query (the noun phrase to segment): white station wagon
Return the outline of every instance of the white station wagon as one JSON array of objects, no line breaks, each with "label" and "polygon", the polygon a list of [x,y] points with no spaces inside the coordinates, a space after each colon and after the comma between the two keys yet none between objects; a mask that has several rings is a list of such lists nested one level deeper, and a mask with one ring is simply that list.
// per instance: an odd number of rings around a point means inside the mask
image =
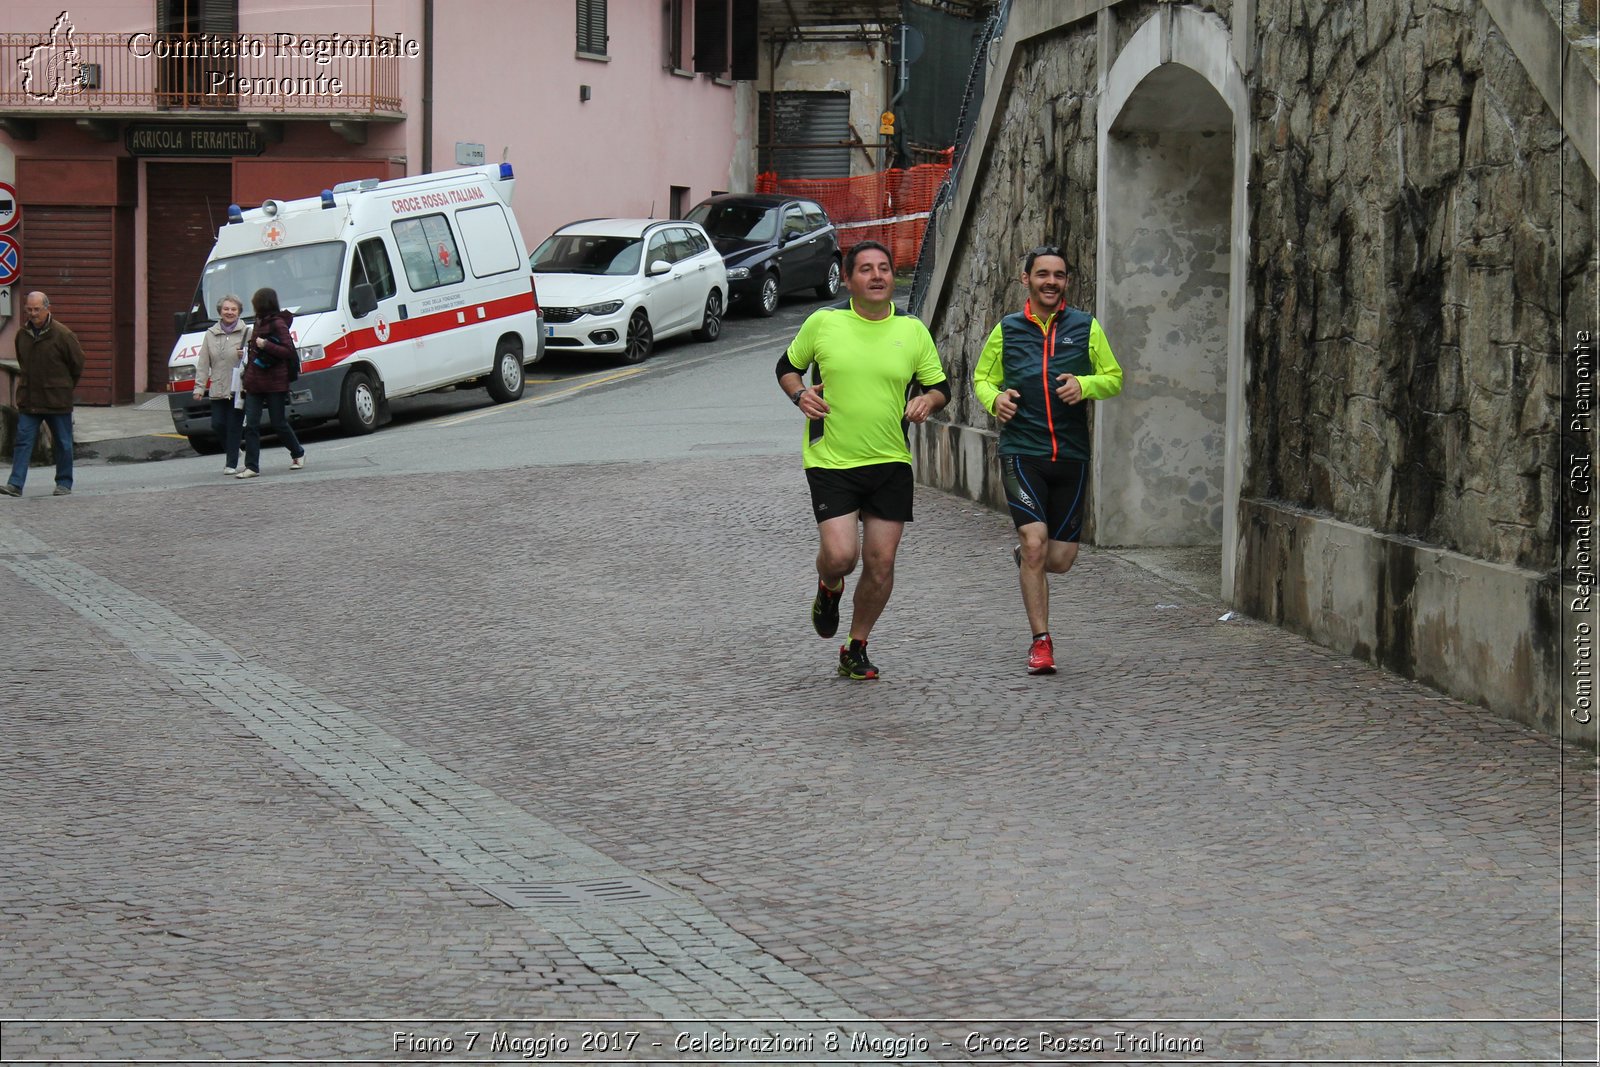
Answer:
[{"label": "white station wagon", "polygon": [[644,219],[592,219],[572,223],[558,229],[528,257],[545,318],[547,350],[615,355],[632,364],[648,358],[656,341],[690,331],[701,341],[714,341],[720,335],[729,287],[723,260],[699,224],[680,220]]}]

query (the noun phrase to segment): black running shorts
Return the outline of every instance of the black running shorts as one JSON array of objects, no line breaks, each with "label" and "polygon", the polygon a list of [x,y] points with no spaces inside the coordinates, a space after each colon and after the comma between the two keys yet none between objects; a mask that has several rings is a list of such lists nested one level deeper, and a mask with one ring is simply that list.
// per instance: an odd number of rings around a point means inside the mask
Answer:
[{"label": "black running shorts", "polygon": [[1081,533],[1087,470],[1086,462],[1071,459],[1053,460],[1044,457],[1000,455],[1000,463],[1010,512],[1017,529],[1032,523],[1045,523],[1049,541],[1078,542]]},{"label": "black running shorts", "polygon": [[817,523],[861,510],[890,521],[912,522],[913,489],[914,483],[911,465],[901,462],[890,462],[842,469],[812,467],[805,469]]}]

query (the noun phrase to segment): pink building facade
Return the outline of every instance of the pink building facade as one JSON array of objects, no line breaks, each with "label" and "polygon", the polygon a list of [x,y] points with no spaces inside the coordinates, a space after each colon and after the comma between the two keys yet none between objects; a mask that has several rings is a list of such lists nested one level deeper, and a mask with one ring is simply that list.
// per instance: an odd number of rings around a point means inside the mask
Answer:
[{"label": "pink building facade", "polygon": [[[79,392],[80,404],[122,403],[163,388],[175,313],[188,308],[203,260],[229,207],[311,195],[340,181],[403,176],[478,162],[510,161],[519,175],[516,210],[530,248],[563,223],[582,217],[668,215],[718,191],[750,188],[752,137],[741,133],[749,89],[722,73],[690,73],[697,0],[345,0],[7,0],[0,12],[0,279],[6,279],[7,254],[20,257],[20,274],[8,286],[13,315],[0,325],[0,358],[11,356],[24,292],[41,288],[84,343],[89,366]],[[698,2],[725,12],[727,0]]]}]

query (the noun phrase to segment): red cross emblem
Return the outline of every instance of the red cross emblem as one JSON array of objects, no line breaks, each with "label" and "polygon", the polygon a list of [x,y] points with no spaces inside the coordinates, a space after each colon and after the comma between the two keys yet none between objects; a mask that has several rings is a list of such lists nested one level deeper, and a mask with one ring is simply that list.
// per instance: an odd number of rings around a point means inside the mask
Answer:
[{"label": "red cross emblem", "polygon": [[272,222],[263,233],[263,242],[270,246],[277,246],[282,242],[287,234],[278,222]]},{"label": "red cross emblem", "polygon": [[447,247],[441,242],[438,246],[438,260],[441,265],[450,266],[451,256]]}]

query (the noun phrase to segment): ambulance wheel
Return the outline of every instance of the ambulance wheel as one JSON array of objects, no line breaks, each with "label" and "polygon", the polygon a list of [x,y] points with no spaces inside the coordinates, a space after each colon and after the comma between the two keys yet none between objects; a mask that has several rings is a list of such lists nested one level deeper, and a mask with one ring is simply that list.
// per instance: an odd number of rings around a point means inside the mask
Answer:
[{"label": "ambulance wheel", "polygon": [[712,342],[717,340],[721,333],[722,325],[722,298],[719,290],[713,287],[706,300],[701,327],[694,331],[694,337],[703,342]]},{"label": "ambulance wheel", "polygon": [[193,450],[200,455],[214,455],[223,452],[222,442],[215,435],[188,435],[187,440]]},{"label": "ambulance wheel", "polygon": [[626,363],[640,363],[649,357],[653,349],[653,331],[646,312],[641,309],[634,312],[628,324],[624,351],[621,356]]},{"label": "ambulance wheel", "polygon": [[357,370],[349,373],[344,380],[338,417],[342,429],[348,434],[369,434],[377,428],[379,421],[379,403],[372,381],[366,372]]},{"label": "ambulance wheel", "polygon": [[504,403],[516,400],[522,395],[525,383],[522,354],[518,347],[511,340],[503,340],[497,349],[494,368],[487,379],[487,392],[495,403]]}]

